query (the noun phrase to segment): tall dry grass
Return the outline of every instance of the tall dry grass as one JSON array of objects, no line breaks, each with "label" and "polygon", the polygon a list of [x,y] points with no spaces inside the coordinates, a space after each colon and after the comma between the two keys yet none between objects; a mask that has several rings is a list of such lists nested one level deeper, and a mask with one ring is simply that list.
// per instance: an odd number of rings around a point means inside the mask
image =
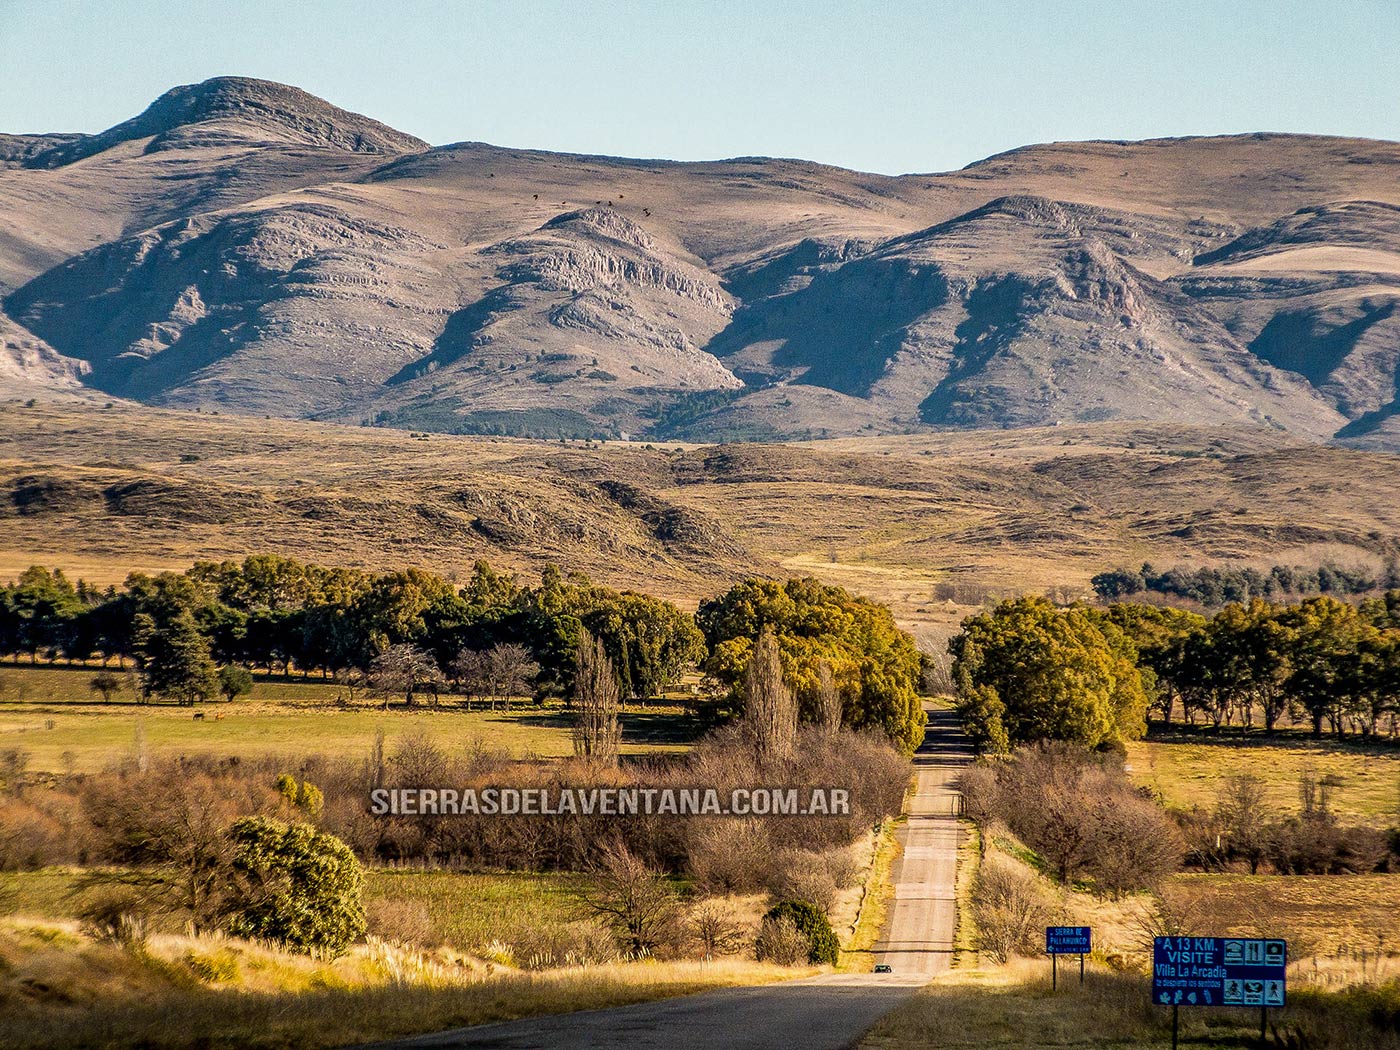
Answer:
[{"label": "tall dry grass", "polygon": [[55,1050],[71,1048],[292,1048],[318,1050],[461,1026],[560,1012],[608,1007],[733,985],[765,983],[812,972],[743,961],[627,962],[529,972],[448,951],[422,952],[375,939],[332,963],[320,962],[232,938],[157,936],[140,950],[99,943],[80,933],[74,924],[9,919],[0,924],[0,1042],[9,1050]]}]

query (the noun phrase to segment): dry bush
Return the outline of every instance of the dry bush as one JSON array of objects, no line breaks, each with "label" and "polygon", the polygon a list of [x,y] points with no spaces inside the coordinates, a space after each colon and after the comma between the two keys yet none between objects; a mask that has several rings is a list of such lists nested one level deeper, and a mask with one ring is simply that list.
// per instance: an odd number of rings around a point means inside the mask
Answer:
[{"label": "dry bush", "polygon": [[583,894],[584,905],[590,912],[611,925],[621,945],[633,956],[669,955],[677,949],[681,940],[679,899],[669,882],[659,873],[651,869],[620,842],[613,842],[604,847],[594,868],[592,884]]},{"label": "dry bush", "polygon": [[366,915],[369,934],[388,942],[426,948],[436,947],[442,940],[424,902],[413,900],[371,899],[366,903]]},{"label": "dry bush", "polygon": [[1100,798],[1092,808],[1095,820],[1090,836],[1092,855],[1086,866],[1094,876],[1096,891],[1117,897],[1129,891],[1158,886],[1169,876],[1179,870],[1186,846],[1176,826],[1156,803],[1138,795],[1114,793]]},{"label": "dry bush", "polygon": [[686,929],[690,936],[696,953],[703,959],[712,959],[721,956],[734,954],[741,950],[745,941],[743,928],[732,907],[718,900],[705,900],[692,908],[686,919]]},{"label": "dry bush", "polygon": [[1129,890],[1151,888],[1179,869],[1187,848],[1179,830],[1164,809],[1129,781],[1119,756],[1102,755],[1064,743],[1047,743],[1017,750],[1010,758],[973,767],[963,775],[962,784],[968,814],[983,827],[998,820],[1043,857],[1049,870],[1065,884],[1086,874],[1094,879],[1096,892],[1117,896]]},{"label": "dry bush", "polygon": [[766,884],[768,890],[776,899],[806,900],[818,905],[822,910],[830,913],[841,891],[859,878],[860,868],[849,848],[837,847],[822,851],[806,850],[786,850],[774,857],[772,872]]},{"label": "dry bush", "polygon": [[760,961],[765,961],[784,966],[792,966],[807,960],[810,950],[810,942],[790,917],[784,916],[774,919],[763,919],[755,943],[755,956]]},{"label": "dry bush", "polygon": [[706,892],[726,894],[748,892],[767,885],[772,872],[773,858],[759,821],[753,818],[721,819],[695,821],[690,825],[686,845],[690,871],[700,889]]},{"label": "dry bush", "polygon": [[[562,967],[590,966],[617,961],[620,957],[617,942],[610,931],[590,922],[580,922],[559,926],[543,926],[518,933],[506,942],[516,966],[530,970],[544,970]],[[661,951],[646,954],[662,954],[670,945],[658,945]]]},{"label": "dry bush", "polygon": [[1000,963],[1005,963],[1015,954],[1039,954],[1043,947],[1043,932],[1053,915],[1053,908],[1034,874],[997,855],[991,855],[980,865],[972,893],[974,920],[978,930],[980,950]]},{"label": "dry bush", "polygon": [[110,943],[131,950],[142,950],[145,946],[150,932],[151,918],[148,902],[133,891],[116,890],[102,894],[81,908],[79,916],[83,932],[99,942]]}]

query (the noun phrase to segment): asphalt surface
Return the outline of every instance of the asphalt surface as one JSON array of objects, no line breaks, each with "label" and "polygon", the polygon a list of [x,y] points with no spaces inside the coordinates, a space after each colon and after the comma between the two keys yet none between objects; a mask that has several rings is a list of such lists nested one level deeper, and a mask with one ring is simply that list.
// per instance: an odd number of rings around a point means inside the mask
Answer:
[{"label": "asphalt surface", "polygon": [[859,1040],[877,1021],[950,964],[956,917],[954,885],[958,839],[957,796],[950,785],[970,755],[948,712],[930,712],[929,733],[914,759],[917,781],[902,836],[903,855],[894,872],[895,891],[886,934],[876,948],[878,962],[892,966],[893,973],[828,975],[757,987],[732,988],[616,1008],[526,1019],[434,1033],[376,1045],[381,1050],[466,1050],[772,1050],[845,1050]]},{"label": "asphalt surface", "polygon": [[908,811],[909,820],[902,834],[903,851],[893,875],[894,898],[884,936],[876,946],[877,962],[890,965],[896,974],[933,976],[950,968],[956,924],[955,876],[960,830],[958,820],[960,798],[953,785],[961,769],[971,758],[971,751],[951,711],[931,711],[926,739],[914,756],[917,783]]}]

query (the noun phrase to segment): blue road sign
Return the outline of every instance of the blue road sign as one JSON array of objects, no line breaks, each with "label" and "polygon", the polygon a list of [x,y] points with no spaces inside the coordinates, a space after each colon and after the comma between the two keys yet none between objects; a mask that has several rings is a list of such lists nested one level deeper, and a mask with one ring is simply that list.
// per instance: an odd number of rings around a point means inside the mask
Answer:
[{"label": "blue road sign", "polygon": [[1280,1007],[1285,1006],[1287,950],[1286,941],[1269,939],[1179,937],[1154,939],[1152,999],[1154,1003],[1165,1005]]},{"label": "blue road sign", "polygon": [[1080,955],[1091,954],[1091,927],[1046,927],[1046,952],[1052,955],[1063,954]]}]

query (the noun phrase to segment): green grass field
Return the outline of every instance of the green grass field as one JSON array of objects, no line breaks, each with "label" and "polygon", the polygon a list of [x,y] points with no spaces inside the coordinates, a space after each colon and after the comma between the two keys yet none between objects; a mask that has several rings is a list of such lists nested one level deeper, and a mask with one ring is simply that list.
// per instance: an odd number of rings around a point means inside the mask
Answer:
[{"label": "green grass field", "polygon": [[[258,679],[251,696],[230,703],[212,702],[193,709],[165,704],[137,704],[127,691],[105,704],[87,687],[97,670],[0,665],[0,749],[26,752],[31,771],[94,772],[133,754],[140,737],[151,754],[273,756],[301,759],[311,755],[359,755],[367,752],[381,730],[389,739],[423,731],[449,746],[476,746],[517,756],[559,757],[573,754],[570,719],[565,711],[520,700],[509,710],[466,710],[457,702],[437,709],[357,700],[352,706],[336,703],[345,691],[333,683],[305,680]],[[623,716],[623,754],[643,754],[684,749],[695,730],[685,710],[672,704],[630,709]]]},{"label": "green grass field", "polygon": [[[572,874],[473,874],[372,868],[367,872],[364,898],[373,931],[388,936],[401,931],[373,929],[376,923],[394,922],[395,906],[412,905],[420,910],[426,925],[424,935],[440,945],[475,954],[493,943],[510,944],[587,919],[579,904],[586,877]],[[53,921],[72,919],[80,910],[87,893],[85,872],[75,868],[49,868],[34,871],[0,872],[0,912]],[[178,932],[178,922],[166,931]]]},{"label": "green grass field", "polygon": [[1333,810],[1342,820],[1386,827],[1400,825],[1400,748],[1392,743],[1367,744],[1360,741],[1315,740],[1290,734],[1270,741],[1260,736],[1172,734],[1128,744],[1128,762],[1133,779],[1157,792],[1171,807],[1213,806],[1221,783],[1232,775],[1250,774],[1263,780],[1268,802],[1281,813],[1293,813],[1299,808],[1298,783],[1303,774],[1335,778],[1339,783],[1330,796]]}]

